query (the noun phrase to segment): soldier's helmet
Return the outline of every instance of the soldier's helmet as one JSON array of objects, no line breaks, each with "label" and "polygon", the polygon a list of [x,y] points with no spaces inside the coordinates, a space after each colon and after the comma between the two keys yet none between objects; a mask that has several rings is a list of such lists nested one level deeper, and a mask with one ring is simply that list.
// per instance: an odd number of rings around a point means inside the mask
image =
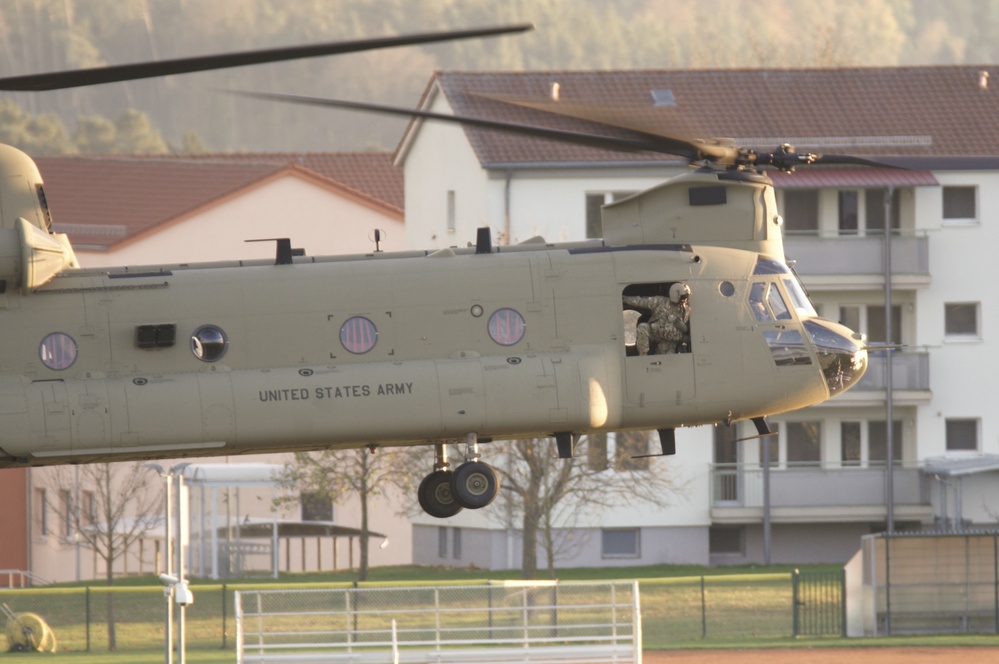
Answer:
[{"label": "soldier's helmet", "polygon": [[669,293],[670,299],[673,303],[678,304],[683,300],[687,300],[690,295],[690,289],[686,284],[680,283],[675,283],[670,288]]}]

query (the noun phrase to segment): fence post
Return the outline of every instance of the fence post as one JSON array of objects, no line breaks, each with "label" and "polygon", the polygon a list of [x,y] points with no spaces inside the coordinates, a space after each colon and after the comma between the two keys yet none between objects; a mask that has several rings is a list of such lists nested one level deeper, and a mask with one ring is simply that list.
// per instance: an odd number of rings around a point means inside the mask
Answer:
[{"label": "fence post", "polygon": [[798,638],[800,629],[800,620],[799,611],[800,603],[799,592],[800,570],[796,568],[792,572],[791,576],[792,586],[792,634],[793,638]]},{"label": "fence post", "polygon": [[91,592],[89,584],[85,590],[85,614],[86,636],[86,651],[90,653],[91,649]]},{"label": "fence post", "polygon": [[707,637],[706,608],[705,578],[703,574],[700,579],[701,603],[702,639]]},{"label": "fence post", "polygon": [[222,612],[222,644],[221,648],[224,650],[227,646],[227,584],[223,581],[222,588],[221,606]]},{"label": "fence post", "polygon": [[841,638],[847,638],[847,592],[846,571],[845,567],[839,571],[840,579],[840,604],[841,614],[840,618],[841,632]]}]

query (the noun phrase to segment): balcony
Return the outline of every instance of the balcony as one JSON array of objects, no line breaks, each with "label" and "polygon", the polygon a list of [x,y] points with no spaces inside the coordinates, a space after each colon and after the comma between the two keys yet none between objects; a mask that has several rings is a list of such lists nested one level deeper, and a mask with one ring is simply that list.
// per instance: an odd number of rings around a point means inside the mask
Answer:
[{"label": "balcony", "polygon": [[[826,464],[787,464],[770,470],[770,505],[772,521],[785,523],[878,521],[885,519],[885,466],[856,467]],[[711,514],[713,523],[760,523],[763,517],[763,469],[757,464],[716,464],[711,467]],[[917,468],[908,468],[896,464],[893,475],[895,518],[931,520],[933,515],[930,503],[930,484]]]},{"label": "balcony", "polygon": [[[842,235],[816,235],[788,235],[784,240],[785,254],[788,260],[795,260],[795,268],[807,287],[819,289],[849,286],[860,287],[884,287],[884,240],[882,236]],[[896,287],[912,287],[925,286],[930,283],[928,237],[910,232],[892,236],[892,264],[893,282]]]},{"label": "balcony", "polygon": [[[899,405],[918,405],[928,403],[932,395],[929,376],[929,352],[925,350],[892,351],[893,383],[894,404]],[[846,404],[862,405],[875,403],[882,404],[886,398],[886,371],[887,357],[884,351],[869,353],[868,368],[861,380],[852,389],[825,403],[830,406],[842,406]]]}]

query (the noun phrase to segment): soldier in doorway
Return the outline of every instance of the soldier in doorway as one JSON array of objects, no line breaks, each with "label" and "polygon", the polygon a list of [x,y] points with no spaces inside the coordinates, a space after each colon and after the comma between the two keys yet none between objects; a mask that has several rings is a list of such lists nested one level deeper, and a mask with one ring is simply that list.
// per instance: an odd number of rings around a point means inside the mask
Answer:
[{"label": "soldier in doorway", "polygon": [[660,295],[650,296],[623,296],[624,305],[646,309],[651,312],[647,321],[639,323],[636,330],[636,347],[639,355],[683,353],[690,352],[689,322],[690,308],[689,302],[690,290],[687,285],[679,282],[671,285],[668,298]]}]

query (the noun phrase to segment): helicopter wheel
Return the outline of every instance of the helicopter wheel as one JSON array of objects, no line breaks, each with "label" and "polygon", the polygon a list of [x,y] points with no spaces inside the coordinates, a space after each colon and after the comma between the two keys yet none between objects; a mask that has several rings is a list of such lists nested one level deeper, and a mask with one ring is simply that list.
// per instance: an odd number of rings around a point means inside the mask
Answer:
[{"label": "helicopter wheel", "polygon": [[454,471],[451,479],[453,496],[456,502],[463,507],[470,509],[479,509],[488,505],[497,497],[499,489],[499,479],[494,469],[484,462],[472,461],[461,465]]},{"label": "helicopter wheel", "polygon": [[428,515],[438,518],[447,518],[453,516],[461,511],[462,507],[455,499],[452,489],[452,471],[436,470],[425,477],[420,484],[418,491],[419,504]]}]

